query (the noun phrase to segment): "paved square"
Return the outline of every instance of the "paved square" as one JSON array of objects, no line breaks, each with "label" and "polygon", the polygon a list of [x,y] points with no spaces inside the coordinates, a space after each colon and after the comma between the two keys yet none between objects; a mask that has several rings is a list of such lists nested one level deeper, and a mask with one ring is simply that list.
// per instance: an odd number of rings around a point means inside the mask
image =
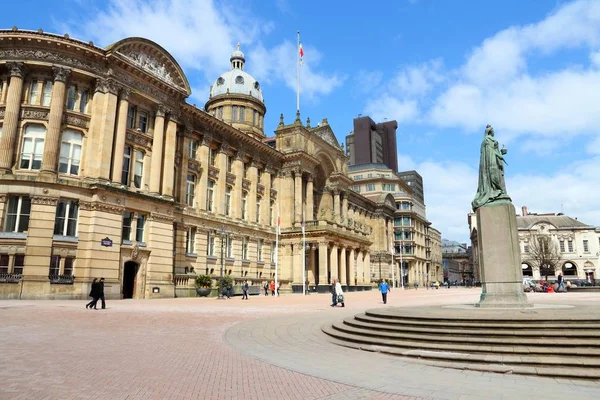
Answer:
[{"label": "paved square", "polygon": [[[508,382],[529,382],[532,390],[526,394],[515,388],[505,387],[511,398],[536,398],[536,388],[557,385],[556,380],[445,370],[398,358],[346,349],[329,344],[318,328],[320,322],[332,321],[368,308],[383,306],[378,292],[347,293],[347,308],[331,309],[328,295],[284,295],[279,298],[256,296],[247,301],[238,298],[222,301],[214,299],[185,299],[108,301],[108,310],[85,310],[83,301],[0,301],[0,333],[5,341],[0,357],[1,399],[343,399],[484,398],[479,387],[504,385]],[[424,290],[392,291],[387,306],[425,305],[476,302],[479,293],[478,289]],[[534,294],[534,301],[567,301],[571,304],[599,302],[600,296],[575,294],[559,295]],[[579,394],[600,397],[600,386],[593,382],[562,382],[563,387],[580,390]],[[416,381],[400,381],[388,376],[393,370],[416,377]],[[351,360],[362,362],[357,367]],[[489,390],[490,398],[498,398]]]}]

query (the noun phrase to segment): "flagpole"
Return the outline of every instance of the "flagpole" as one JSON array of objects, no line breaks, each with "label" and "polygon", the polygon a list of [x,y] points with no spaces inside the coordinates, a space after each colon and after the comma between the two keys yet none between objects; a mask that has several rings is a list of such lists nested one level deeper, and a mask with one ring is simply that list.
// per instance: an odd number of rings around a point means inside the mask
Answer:
[{"label": "flagpole", "polygon": [[275,289],[277,292],[278,278],[278,250],[279,244],[280,222],[280,206],[279,197],[277,201],[278,205],[277,216],[276,237],[275,258]]},{"label": "flagpole", "polygon": [[297,38],[298,44],[296,54],[297,52],[297,112],[301,111],[300,110],[300,31],[298,30],[297,34]]},{"label": "flagpole", "polygon": [[303,291],[303,295],[306,295],[306,262],[305,251],[306,247],[305,234],[305,218],[304,213],[303,211],[302,228],[302,238],[303,236],[302,245],[302,265],[303,271],[302,276],[303,284],[302,282]]},{"label": "flagpole", "polygon": [[391,265],[392,269],[392,287],[394,288],[396,287],[395,272],[395,264],[393,246],[392,242],[390,242],[390,249],[392,261]]}]

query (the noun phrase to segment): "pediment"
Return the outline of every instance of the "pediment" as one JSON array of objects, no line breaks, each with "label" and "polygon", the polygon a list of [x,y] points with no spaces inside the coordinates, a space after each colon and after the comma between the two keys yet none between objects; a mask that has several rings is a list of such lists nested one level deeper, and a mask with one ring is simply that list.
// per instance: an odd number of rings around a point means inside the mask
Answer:
[{"label": "pediment", "polygon": [[178,63],[167,51],[157,44],[149,40],[141,38],[127,38],[107,47],[106,49],[108,53],[116,53],[120,58],[166,83],[174,87],[187,93],[188,97],[191,93],[190,86],[186,77]]},{"label": "pediment", "polygon": [[330,126],[329,125],[325,125],[315,128],[313,131],[313,133],[320,137],[326,142],[331,145],[337,148],[341,148]]}]

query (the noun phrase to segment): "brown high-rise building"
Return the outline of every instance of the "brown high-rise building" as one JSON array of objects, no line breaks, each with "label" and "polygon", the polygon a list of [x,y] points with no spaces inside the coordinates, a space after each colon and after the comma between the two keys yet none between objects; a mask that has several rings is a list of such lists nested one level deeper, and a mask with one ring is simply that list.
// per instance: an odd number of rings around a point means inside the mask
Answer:
[{"label": "brown high-rise building", "polygon": [[398,172],[396,137],[397,121],[388,121],[381,123],[375,123],[369,116],[364,117],[359,117],[354,119],[354,132],[346,137],[346,142],[347,154],[349,157],[349,165],[378,164],[384,164],[395,172]]}]

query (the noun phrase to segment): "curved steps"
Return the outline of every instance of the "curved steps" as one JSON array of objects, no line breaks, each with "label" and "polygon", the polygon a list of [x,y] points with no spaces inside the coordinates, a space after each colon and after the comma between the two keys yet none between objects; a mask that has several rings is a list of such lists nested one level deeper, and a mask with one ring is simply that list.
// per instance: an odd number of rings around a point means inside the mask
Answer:
[{"label": "curved steps", "polygon": [[406,310],[385,308],[381,310],[371,310],[323,327],[322,331],[336,344],[351,348],[419,359],[426,364],[449,368],[505,373],[600,380],[600,315],[596,316],[562,319],[550,313],[538,313],[519,318],[507,318],[503,312],[496,315],[492,312],[477,314],[453,310],[445,317],[443,312],[433,315],[419,316]]}]

